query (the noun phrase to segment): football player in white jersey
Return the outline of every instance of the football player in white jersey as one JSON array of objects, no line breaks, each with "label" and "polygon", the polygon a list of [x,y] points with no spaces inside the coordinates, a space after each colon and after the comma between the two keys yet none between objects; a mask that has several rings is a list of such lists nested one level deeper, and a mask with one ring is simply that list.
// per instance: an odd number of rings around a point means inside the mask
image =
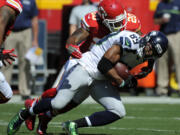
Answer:
[{"label": "football player in white jersey", "polygon": [[[2,45],[6,37],[7,36],[8,36],[11,30],[15,20],[17,16],[22,10],[22,6],[19,0],[1,0],[0,3],[0,69],[4,63],[5,67],[7,63],[12,64],[12,61],[14,61],[14,57],[16,57],[17,56],[12,53],[14,50],[15,49],[9,50],[4,50],[4,47],[3,49]],[[1,71],[0,74],[0,103],[6,103],[11,98],[13,94],[11,89],[9,85],[5,79],[5,78]]]},{"label": "football player in white jersey", "polygon": [[51,116],[56,114],[56,110],[58,110],[58,113],[65,113],[64,108],[68,108],[68,103],[72,101],[72,100],[78,104],[82,103],[90,94],[93,99],[103,106],[106,109],[103,111],[97,112],[87,117],[82,118],[74,121],[69,121],[62,124],[63,128],[67,131],[69,135],[78,135],[77,128],[83,127],[94,126],[100,126],[104,125],[109,124],[124,117],[126,113],[124,106],[120,98],[119,92],[117,88],[111,85],[110,80],[115,81],[119,87],[134,88],[137,84],[136,78],[131,75],[125,80],[120,77],[114,67],[115,64],[120,61],[126,64],[130,69],[141,63],[147,60],[155,60],[163,55],[166,51],[168,47],[168,41],[165,35],[158,31],[152,31],[142,38],[136,33],[128,31],[123,31],[121,32],[115,32],[106,36],[93,46],[90,51],[83,54],[81,59],[75,59],[77,63],[73,66],[66,72],[65,77],[61,80],[61,84],[58,86],[58,90],[57,94],[54,98],[50,99],[45,98],[41,100],[36,104],[32,107],[28,109],[21,109],[12,119],[9,123],[8,128],[8,135],[14,135],[18,130],[23,122],[30,116],[44,112]]}]

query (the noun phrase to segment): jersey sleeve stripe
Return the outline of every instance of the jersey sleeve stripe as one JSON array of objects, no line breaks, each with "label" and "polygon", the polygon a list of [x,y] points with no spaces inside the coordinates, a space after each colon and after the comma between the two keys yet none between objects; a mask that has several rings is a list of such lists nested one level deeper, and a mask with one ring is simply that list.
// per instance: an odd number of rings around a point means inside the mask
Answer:
[{"label": "jersey sleeve stripe", "polygon": [[6,2],[12,7],[19,11],[21,13],[22,12],[22,8],[19,3],[13,0],[7,0]]},{"label": "jersey sleeve stripe", "polygon": [[86,22],[85,18],[84,17],[81,21],[86,28],[89,28],[89,26]]}]

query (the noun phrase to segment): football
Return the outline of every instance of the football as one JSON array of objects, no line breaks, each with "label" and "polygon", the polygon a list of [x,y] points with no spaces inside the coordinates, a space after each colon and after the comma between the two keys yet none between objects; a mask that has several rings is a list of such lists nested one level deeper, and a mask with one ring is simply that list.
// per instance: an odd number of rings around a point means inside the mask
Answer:
[{"label": "football", "polygon": [[130,74],[130,73],[127,66],[124,64],[119,62],[115,65],[114,69],[115,68],[120,77],[124,78],[122,79],[127,79]]}]

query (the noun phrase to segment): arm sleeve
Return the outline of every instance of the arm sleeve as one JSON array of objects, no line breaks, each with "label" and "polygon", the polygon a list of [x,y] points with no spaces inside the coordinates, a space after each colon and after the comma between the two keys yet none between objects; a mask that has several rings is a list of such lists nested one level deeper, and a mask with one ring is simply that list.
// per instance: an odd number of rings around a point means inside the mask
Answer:
[{"label": "arm sleeve", "polygon": [[78,25],[76,13],[76,8],[73,8],[71,12],[69,20],[69,24],[73,24]]},{"label": "arm sleeve", "polygon": [[155,60],[151,59],[149,60],[148,61],[148,68],[152,69],[155,62]]},{"label": "arm sleeve", "polygon": [[18,0],[6,0],[6,5],[14,9],[15,9],[18,14],[22,12],[22,5],[20,1]]},{"label": "arm sleeve", "polygon": [[37,16],[38,16],[38,11],[37,6],[35,1],[33,1],[32,6],[32,17]]}]

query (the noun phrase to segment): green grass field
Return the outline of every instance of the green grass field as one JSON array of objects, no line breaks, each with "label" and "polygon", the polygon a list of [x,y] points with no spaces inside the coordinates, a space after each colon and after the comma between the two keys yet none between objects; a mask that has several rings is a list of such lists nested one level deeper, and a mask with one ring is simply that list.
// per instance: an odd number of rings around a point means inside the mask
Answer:
[{"label": "green grass field", "polygon": [[[79,129],[79,131],[80,135],[180,135],[180,105],[178,104],[125,104],[127,115],[125,118],[114,123],[106,126],[93,128],[85,128]],[[103,109],[100,105],[94,104],[82,104],[77,108],[65,114],[59,116],[54,119],[49,125],[48,131],[49,135],[64,135],[66,134],[62,131],[60,126],[62,121],[63,122],[69,120],[73,120],[81,117],[86,116],[92,113]],[[6,129],[9,121],[16,113],[22,106],[23,105],[9,104],[3,104],[5,105],[0,105],[0,135],[6,135]],[[36,133],[35,131],[31,132],[27,130],[24,124],[23,124],[21,128],[16,134],[17,135],[35,135]]]}]

